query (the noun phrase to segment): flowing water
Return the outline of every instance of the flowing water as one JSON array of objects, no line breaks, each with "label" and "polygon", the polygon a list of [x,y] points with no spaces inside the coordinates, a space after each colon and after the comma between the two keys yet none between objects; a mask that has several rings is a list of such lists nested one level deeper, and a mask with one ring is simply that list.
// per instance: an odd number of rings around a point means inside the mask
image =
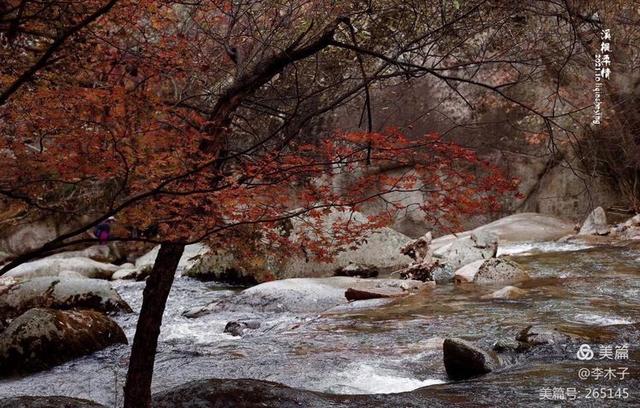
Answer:
[{"label": "flowing water", "polygon": [[[231,293],[234,289],[214,283],[205,283],[185,278],[177,278],[168,301],[156,361],[153,392],[161,391],[192,380],[206,378],[250,378],[274,381],[298,388],[337,394],[371,394],[411,392],[397,395],[404,397],[424,395],[449,401],[455,406],[473,400],[473,406],[552,406],[541,398],[544,388],[576,388],[583,406],[640,406],[640,250],[636,248],[590,248],[549,244],[527,245],[503,249],[529,270],[532,279],[519,286],[528,292],[519,300],[485,300],[480,297],[503,286],[441,285],[423,295],[411,296],[381,307],[324,314],[213,314],[194,319],[183,318],[182,312]],[[520,359],[518,364],[470,381],[448,384],[442,361],[442,338],[463,337],[487,348],[498,338],[512,338],[529,324],[555,328],[581,337],[580,342],[593,346],[629,344],[629,360],[580,361],[576,359],[577,344],[571,344],[548,355],[540,353]],[[94,400],[109,406],[117,406],[122,400],[121,390],[125,377],[129,347],[122,344],[34,375],[0,381],[0,396],[19,395],[66,395]],[[578,369],[584,368],[628,367],[626,379],[585,381],[577,378]],[[222,332],[226,322],[241,318],[259,319],[262,323],[260,328],[237,338]],[[143,282],[118,282],[115,287],[136,311],[140,307]],[[586,399],[587,388],[627,388],[627,399]],[[115,316],[132,342],[137,314]]]}]

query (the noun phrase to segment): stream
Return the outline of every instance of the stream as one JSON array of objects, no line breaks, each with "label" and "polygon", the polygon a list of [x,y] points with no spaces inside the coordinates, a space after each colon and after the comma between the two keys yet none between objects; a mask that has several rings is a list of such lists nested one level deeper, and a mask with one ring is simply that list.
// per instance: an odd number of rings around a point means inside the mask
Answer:
[{"label": "stream", "polygon": [[[458,405],[472,397],[476,406],[550,406],[551,402],[541,399],[542,388],[577,388],[583,406],[640,406],[640,247],[607,247],[593,248],[547,243],[519,245],[500,250],[510,254],[529,271],[532,279],[518,286],[527,290],[527,294],[519,300],[485,300],[480,297],[504,286],[441,285],[423,295],[410,296],[373,309],[353,309],[329,314],[221,313],[191,319],[181,316],[184,311],[239,290],[214,282],[203,282],[177,276],[167,304],[155,365],[153,392],[163,391],[192,380],[208,378],[249,378],[273,381],[297,388],[335,394],[371,394],[428,395]],[[576,346],[572,344],[556,355],[533,355],[510,367],[470,381],[448,384],[442,360],[442,338],[461,337],[489,349],[497,338],[512,338],[527,325],[541,325],[579,336],[592,346],[629,344],[629,360],[596,360],[585,362],[576,359]],[[27,395],[64,395],[93,400],[108,406],[120,406],[130,346],[118,345],[31,376],[0,381],[0,396]],[[626,379],[592,381],[577,379],[580,367],[627,367]],[[113,285],[134,310],[139,310],[144,282],[116,281]],[[240,318],[250,318],[262,321],[260,329],[248,331],[242,338],[223,333],[226,322]],[[588,387],[627,388],[629,396],[623,399],[586,399]],[[115,316],[131,343],[135,330],[137,314]]]}]

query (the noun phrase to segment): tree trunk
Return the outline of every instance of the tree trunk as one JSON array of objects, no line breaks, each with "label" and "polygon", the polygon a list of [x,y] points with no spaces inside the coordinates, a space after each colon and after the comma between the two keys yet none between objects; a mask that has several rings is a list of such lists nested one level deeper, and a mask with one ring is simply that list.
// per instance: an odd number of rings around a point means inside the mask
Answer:
[{"label": "tree trunk", "polygon": [[174,278],[178,263],[184,250],[185,245],[166,243],[161,245],[151,274],[147,280],[143,295],[143,300],[134,338],[124,392],[124,408],[143,408],[151,406],[151,384],[158,338],[166,303]]}]

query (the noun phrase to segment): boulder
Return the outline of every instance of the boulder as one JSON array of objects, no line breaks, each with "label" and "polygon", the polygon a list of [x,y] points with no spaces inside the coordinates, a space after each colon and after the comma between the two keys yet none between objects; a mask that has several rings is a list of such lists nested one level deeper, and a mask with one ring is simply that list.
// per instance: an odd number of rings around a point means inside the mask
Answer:
[{"label": "boulder", "polygon": [[528,274],[520,265],[513,261],[505,258],[493,258],[486,260],[480,260],[467,265],[456,271],[454,279],[456,283],[471,283],[486,284],[508,282],[515,282],[525,280],[529,278]]},{"label": "boulder", "polygon": [[226,297],[206,306],[192,309],[185,313],[185,317],[196,317],[217,311],[226,310],[253,312],[278,312],[315,313],[325,311],[336,306],[348,304],[344,292],[350,288],[362,291],[382,292],[394,296],[413,293],[428,286],[422,282],[397,279],[365,279],[349,277],[330,277],[328,278],[297,278],[274,281],[261,284],[245,290],[239,294]]},{"label": "boulder", "polygon": [[74,309],[77,308],[98,310],[104,312],[132,312],[131,308],[118,294],[107,281],[85,278],[79,279],[75,278],[41,277],[8,285],[0,288],[0,325],[22,314],[26,311],[33,308]]},{"label": "boulder", "polygon": [[127,340],[123,331],[114,321],[100,312],[87,310],[77,311],[64,311],[49,309],[35,308],[26,312],[14,320],[0,335],[0,376],[5,376],[28,373],[46,369],[69,360],[97,351],[113,344],[121,343],[126,344]]},{"label": "boulder", "polygon": [[258,329],[262,324],[258,321],[251,320],[249,321],[231,321],[226,324],[224,329],[224,333],[232,334],[230,335],[234,336],[241,336],[248,330],[253,330]]},{"label": "boulder", "polygon": [[497,357],[465,340],[458,338],[446,338],[443,343],[443,358],[444,364],[448,377],[453,380],[462,380],[482,375],[490,372],[498,368],[500,364]]},{"label": "boulder", "polygon": [[535,213],[518,213],[497,220],[469,231],[448,235],[434,239],[432,245],[435,250],[453,242],[458,239],[469,236],[473,233],[486,232],[490,233],[498,238],[499,243],[513,243],[535,241],[553,241],[565,236],[575,233],[575,225],[573,222],[546,215]]},{"label": "boulder", "polygon": [[38,260],[22,264],[8,271],[5,275],[25,279],[47,276],[57,276],[64,271],[73,271],[88,278],[110,279],[112,274],[120,268],[116,265],[98,262],[88,258],[54,258],[48,257]]},{"label": "boulder", "polygon": [[490,294],[482,296],[482,299],[494,299],[509,300],[513,300],[518,299],[526,295],[526,291],[518,288],[514,286],[506,286],[503,288],[495,291]]},{"label": "boulder", "polygon": [[432,280],[439,284],[444,284],[452,282],[454,279],[455,270],[452,266],[445,264],[438,264],[437,267],[433,268],[431,272],[431,276]]},{"label": "boulder", "polygon": [[61,252],[48,257],[49,259],[66,258],[88,258],[100,262],[111,263],[117,261],[120,257],[115,246],[103,245],[95,245],[82,250]]},{"label": "boulder", "polygon": [[[200,257],[193,265],[185,271],[184,275],[196,278],[200,277],[237,283],[258,283],[276,279],[307,277],[322,277],[334,275],[336,271],[347,268],[351,265],[367,265],[373,270],[386,271],[397,270],[411,263],[411,258],[401,253],[400,247],[409,242],[410,238],[390,228],[380,228],[366,233],[358,239],[357,243],[336,253],[331,261],[324,262],[309,256],[308,252],[301,248],[299,252],[283,257],[279,256],[272,246],[267,245],[257,249],[249,256],[244,255],[240,257],[230,251],[217,248]],[[331,236],[334,223],[344,222],[350,219],[354,224],[363,223],[368,219],[361,213],[333,210],[320,220],[319,226],[327,236]],[[289,240],[299,242],[314,229],[309,227],[308,219],[292,219],[287,229]]]},{"label": "boulder", "polygon": [[441,260],[441,263],[449,266],[455,270],[472,262],[483,259],[488,259],[496,256],[498,244],[498,238],[494,234],[484,231],[474,232],[467,236],[462,237],[434,251],[434,258]]},{"label": "boulder", "polygon": [[602,207],[598,207],[592,211],[583,223],[578,235],[606,235],[610,233],[610,228],[607,223],[606,214]]}]

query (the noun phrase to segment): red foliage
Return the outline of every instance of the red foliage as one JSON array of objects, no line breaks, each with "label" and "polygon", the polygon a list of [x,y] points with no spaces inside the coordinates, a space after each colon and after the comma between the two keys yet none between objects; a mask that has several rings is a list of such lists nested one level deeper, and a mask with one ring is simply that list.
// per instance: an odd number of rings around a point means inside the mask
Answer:
[{"label": "red foliage", "polygon": [[[208,36],[186,24],[181,25],[180,8],[168,2],[122,1],[105,17],[58,52],[55,59],[1,109],[0,188],[5,196],[22,203],[29,211],[60,212],[97,217],[118,207],[120,223],[137,228],[159,225],[160,241],[174,240],[188,242],[211,239],[217,244],[250,251],[257,245],[268,245],[283,253],[303,246],[310,253],[321,258],[331,255],[331,247],[351,245],[366,231],[386,224],[407,205],[400,195],[418,191],[425,197],[419,204],[433,223],[454,222],[470,214],[497,210],[500,195],[513,190],[513,182],[504,178],[497,168],[479,160],[473,151],[448,142],[433,133],[412,141],[397,128],[376,132],[338,132],[313,142],[292,139],[275,143],[267,138],[231,147],[223,166],[216,166],[221,149],[202,150],[202,141],[211,139],[218,146],[232,137],[226,129],[212,133],[210,128],[218,124],[177,92],[188,87],[204,92],[228,82],[233,64],[226,49]],[[223,1],[201,6],[189,18],[221,34],[230,27],[224,13],[230,3]],[[362,220],[339,216],[328,229],[325,218],[333,208],[356,211],[372,200],[381,211]],[[291,217],[306,226],[293,242],[281,226]],[[25,50],[11,61],[14,73],[34,62]],[[23,30],[48,28],[46,20],[34,20],[33,27],[25,25]],[[89,2],[75,13],[86,14],[101,2]],[[6,72],[0,79],[0,86],[7,86],[16,76]],[[247,37],[242,45],[250,50],[253,39]],[[327,14],[317,3],[313,13]],[[301,7],[300,18],[310,11]]]}]

